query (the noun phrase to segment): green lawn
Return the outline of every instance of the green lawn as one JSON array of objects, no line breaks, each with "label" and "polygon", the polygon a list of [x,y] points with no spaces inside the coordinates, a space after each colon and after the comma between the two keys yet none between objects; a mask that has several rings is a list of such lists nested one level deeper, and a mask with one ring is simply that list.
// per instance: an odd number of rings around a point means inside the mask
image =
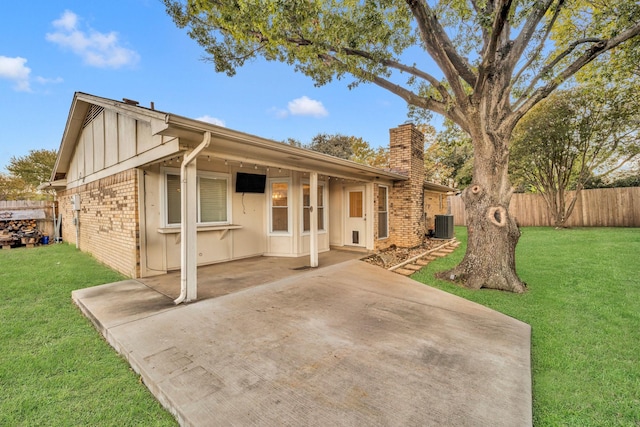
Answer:
[{"label": "green lawn", "polygon": [[465,250],[466,228],[456,227],[456,236],[464,244],[450,256],[434,262],[411,277],[419,281],[484,305],[530,324],[532,328],[532,354],[534,421],[535,426],[640,426],[640,229],[608,228],[556,230],[549,228],[523,228],[517,251],[517,267],[521,278],[528,283],[529,291],[521,295],[486,290],[470,291],[433,278],[434,272],[447,269],[461,260]]},{"label": "green lawn", "polygon": [[119,280],[121,276],[65,243],[44,247],[0,250],[0,426],[176,426],[174,418],[161,407],[124,360],[113,351],[71,301],[71,290]]}]

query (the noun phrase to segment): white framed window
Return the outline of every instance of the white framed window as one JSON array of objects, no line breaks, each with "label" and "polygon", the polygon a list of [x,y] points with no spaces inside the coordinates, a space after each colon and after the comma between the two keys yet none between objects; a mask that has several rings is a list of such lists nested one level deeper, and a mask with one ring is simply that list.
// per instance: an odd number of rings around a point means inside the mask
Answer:
[{"label": "white framed window", "polygon": [[[230,178],[228,174],[208,172],[198,172],[196,185],[197,191],[197,225],[225,225],[231,223],[231,203]],[[163,173],[164,195],[164,216],[166,226],[176,226],[181,224],[181,210],[180,177],[178,169],[164,168]]]},{"label": "white framed window", "polygon": [[[303,213],[303,219],[302,223],[303,227],[303,232],[310,232],[310,182],[302,182],[302,189]],[[325,231],[325,204],[324,202],[326,198],[325,193],[325,185],[323,182],[319,182],[317,188],[317,202],[318,224],[318,231]]]},{"label": "white framed window", "polygon": [[291,204],[290,189],[291,185],[289,179],[271,179],[269,182],[269,202],[270,206],[269,213],[269,229],[271,234],[290,234],[291,215],[290,202]]},{"label": "white framed window", "polygon": [[388,187],[380,185],[378,189],[378,239],[383,239],[388,238]]}]

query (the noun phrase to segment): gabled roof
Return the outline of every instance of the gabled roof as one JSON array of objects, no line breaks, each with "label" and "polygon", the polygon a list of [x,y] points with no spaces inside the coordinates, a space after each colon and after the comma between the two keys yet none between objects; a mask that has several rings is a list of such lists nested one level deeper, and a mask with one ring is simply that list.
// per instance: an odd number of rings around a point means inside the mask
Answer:
[{"label": "gabled roof", "polygon": [[279,167],[303,171],[313,171],[332,176],[368,180],[377,178],[391,180],[407,180],[406,176],[327,155],[306,149],[290,146],[286,144],[178,115],[140,106],[130,102],[117,101],[79,92],[75,92],[51,180],[63,179],[66,175],[72,156],[86,117],[92,105],[113,110],[149,123],[153,134],[180,138],[181,150],[191,149],[202,141],[205,132],[211,132],[211,145],[202,155],[252,163],[268,166]]}]

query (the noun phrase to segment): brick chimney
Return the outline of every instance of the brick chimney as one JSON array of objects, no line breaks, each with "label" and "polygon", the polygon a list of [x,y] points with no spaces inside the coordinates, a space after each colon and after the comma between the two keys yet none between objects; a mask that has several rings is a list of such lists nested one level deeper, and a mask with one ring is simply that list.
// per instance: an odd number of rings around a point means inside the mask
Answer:
[{"label": "brick chimney", "polygon": [[424,135],[417,129],[413,123],[406,123],[390,130],[390,168],[393,172],[405,175],[410,179],[403,181],[396,181],[391,189],[389,197],[389,211],[390,240],[399,247],[413,247],[421,244],[425,235],[424,218],[424,182],[425,178],[424,161]]}]

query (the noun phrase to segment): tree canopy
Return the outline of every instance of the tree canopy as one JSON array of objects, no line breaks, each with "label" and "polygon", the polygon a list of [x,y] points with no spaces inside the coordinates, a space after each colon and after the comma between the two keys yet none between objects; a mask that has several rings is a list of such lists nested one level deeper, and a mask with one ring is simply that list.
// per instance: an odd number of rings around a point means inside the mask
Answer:
[{"label": "tree canopy", "polygon": [[38,185],[49,180],[58,154],[55,150],[40,149],[38,150],[30,150],[29,154],[17,157],[12,156],[6,168],[10,173],[9,175],[0,175],[0,197],[10,200],[39,198],[43,196],[37,189]]},{"label": "tree canopy", "polygon": [[[498,83],[502,86],[504,102],[510,103],[513,116],[508,121],[511,127],[534,105],[595,58],[640,33],[640,5],[634,1],[601,2],[549,0],[439,1],[321,1],[291,0],[248,1],[236,0],[198,1],[163,0],[169,14],[180,28],[188,27],[190,36],[203,46],[217,71],[234,75],[237,67],[258,56],[292,65],[320,85],[350,75],[353,85],[370,81],[405,99],[408,104],[443,115],[468,131],[470,127],[467,110],[474,107],[473,98],[483,98],[488,88]],[[403,55],[409,48],[423,48],[444,75],[443,80]],[[554,45],[549,38],[553,28],[562,26],[563,31],[555,31]]]},{"label": "tree canopy", "polygon": [[294,146],[308,149],[370,166],[381,168],[388,168],[389,164],[389,153],[388,149],[384,147],[372,148],[368,142],[360,137],[341,135],[343,134],[332,134],[320,133],[313,137],[310,143],[305,144],[295,139],[291,138],[286,139],[283,143]]},{"label": "tree canopy", "polygon": [[18,157],[12,156],[6,168],[11,174],[22,179],[28,185],[35,188],[40,184],[49,180],[57,157],[57,150],[39,149],[37,150],[30,150],[28,155]]},{"label": "tree canopy", "polygon": [[26,184],[20,178],[13,176],[4,174],[0,174],[0,201],[11,200],[23,200],[29,197]]}]

